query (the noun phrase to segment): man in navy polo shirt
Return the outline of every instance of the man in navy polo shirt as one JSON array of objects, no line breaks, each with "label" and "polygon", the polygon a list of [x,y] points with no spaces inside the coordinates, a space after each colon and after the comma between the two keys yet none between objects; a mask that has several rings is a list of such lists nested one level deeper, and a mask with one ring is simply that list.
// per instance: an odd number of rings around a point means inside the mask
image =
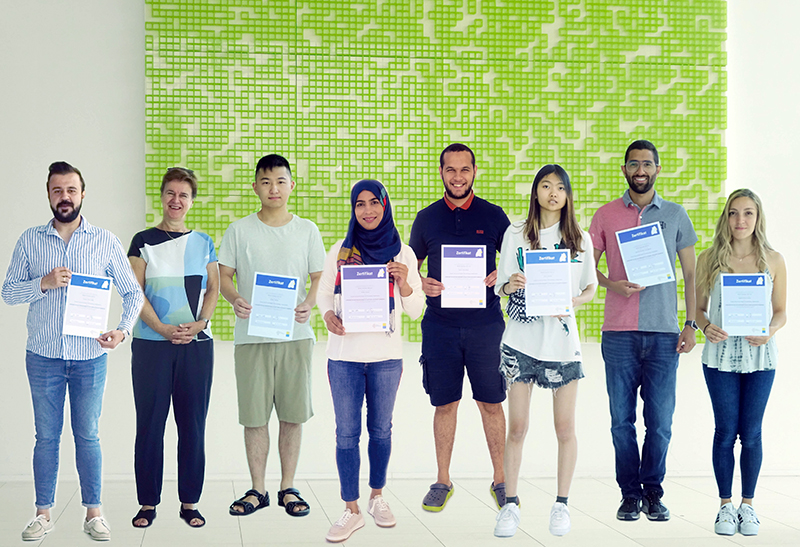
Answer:
[{"label": "man in navy polo shirt", "polygon": [[[505,381],[498,371],[500,360],[500,344],[505,325],[499,299],[492,288],[496,280],[496,254],[501,247],[503,235],[510,223],[503,209],[473,195],[473,184],[477,172],[474,153],[464,144],[454,143],[441,152],[439,172],[445,188],[445,196],[419,212],[412,227],[409,244],[415,252],[420,266],[428,258],[428,277],[422,277],[423,289],[427,296],[427,308],[421,325],[423,384],[435,408],[434,431],[438,471],[437,482],[431,486],[423,501],[423,509],[436,512],[443,509],[453,491],[449,470],[455,435],[458,407],[461,397],[465,368],[469,378],[474,398],[480,411],[494,471],[491,492],[499,509],[505,502],[503,455],[505,440],[505,420],[502,403],[505,399]],[[486,245],[486,308],[442,308],[440,294],[447,289],[441,282],[441,248],[443,244]]]}]

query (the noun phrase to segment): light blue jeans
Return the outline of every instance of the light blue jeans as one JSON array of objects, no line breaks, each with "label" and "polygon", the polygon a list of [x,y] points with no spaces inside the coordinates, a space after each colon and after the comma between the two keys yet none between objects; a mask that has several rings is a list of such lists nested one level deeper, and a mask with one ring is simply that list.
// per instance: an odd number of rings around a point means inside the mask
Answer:
[{"label": "light blue jeans", "polygon": [[26,355],[26,366],[32,397],[36,435],[33,464],[36,499],[35,505],[39,509],[48,509],[54,506],[58,471],[60,439],[63,427],[65,395],[69,390],[71,423],[76,451],[76,465],[79,476],[83,506],[91,508],[100,507],[102,457],[98,434],[98,426],[106,377],[106,354],[92,360],[74,361],[47,358],[28,351]]},{"label": "light blue jeans", "polygon": [[402,371],[402,359],[396,359],[369,363],[328,360],[328,372],[336,420],[336,458],[342,499],[346,502],[359,500],[360,449],[359,444],[361,434],[362,416],[361,411],[365,398],[367,403],[367,429],[369,434],[368,453],[370,464],[369,487],[379,490],[385,486],[389,459],[391,451],[391,432],[393,411]]}]

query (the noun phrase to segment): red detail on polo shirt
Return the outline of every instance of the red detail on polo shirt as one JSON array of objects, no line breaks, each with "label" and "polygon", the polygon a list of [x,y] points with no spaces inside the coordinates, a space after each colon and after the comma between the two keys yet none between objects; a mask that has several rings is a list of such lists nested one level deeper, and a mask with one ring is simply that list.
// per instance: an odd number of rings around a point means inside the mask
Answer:
[{"label": "red detail on polo shirt", "polygon": [[476,230],[476,234],[484,234],[484,230]]},{"label": "red detail on polo shirt", "polygon": [[475,194],[471,190],[469,197],[465,203],[460,206],[457,206],[451,202],[446,193],[444,196],[444,201],[450,210],[455,210],[456,208],[460,208],[463,210],[467,210],[471,205],[473,201]]}]

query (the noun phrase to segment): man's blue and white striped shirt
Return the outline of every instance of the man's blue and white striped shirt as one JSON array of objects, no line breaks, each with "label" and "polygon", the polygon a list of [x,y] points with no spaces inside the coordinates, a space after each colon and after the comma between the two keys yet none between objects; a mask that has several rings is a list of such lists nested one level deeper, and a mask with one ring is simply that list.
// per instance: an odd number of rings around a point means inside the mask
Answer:
[{"label": "man's blue and white striped shirt", "polygon": [[105,351],[95,339],[62,334],[62,328],[67,296],[66,287],[41,291],[41,279],[57,267],[65,267],[77,274],[111,277],[123,301],[123,313],[117,328],[131,331],[144,302],[143,293],[131,269],[120,240],[110,232],[92,225],[82,216],[81,223],[66,244],[53,226],[53,222],[26,230],[17,241],[2,289],[2,298],[9,305],[30,303],[27,318],[28,337],[26,349],[43,357],[70,360],[88,360],[101,356]]}]

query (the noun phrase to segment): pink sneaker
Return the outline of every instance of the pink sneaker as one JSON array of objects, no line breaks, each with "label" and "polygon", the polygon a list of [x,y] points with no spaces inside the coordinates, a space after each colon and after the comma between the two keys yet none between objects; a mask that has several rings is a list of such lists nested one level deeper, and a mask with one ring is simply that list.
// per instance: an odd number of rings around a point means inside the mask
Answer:
[{"label": "pink sneaker", "polygon": [[364,519],[362,513],[354,514],[347,508],[342,516],[332,525],[325,539],[330,542],[340,542],[347,539],[357,530],[361,528],[365,525]]},{"label": "pink sneaker", "polygon": [[386,500],[380,495],[379,495],[369,500],[368,509],[368,513],[375,518],[374,519],[377,526],[382,527],[392,527],[396,525],[396,521]]}]

